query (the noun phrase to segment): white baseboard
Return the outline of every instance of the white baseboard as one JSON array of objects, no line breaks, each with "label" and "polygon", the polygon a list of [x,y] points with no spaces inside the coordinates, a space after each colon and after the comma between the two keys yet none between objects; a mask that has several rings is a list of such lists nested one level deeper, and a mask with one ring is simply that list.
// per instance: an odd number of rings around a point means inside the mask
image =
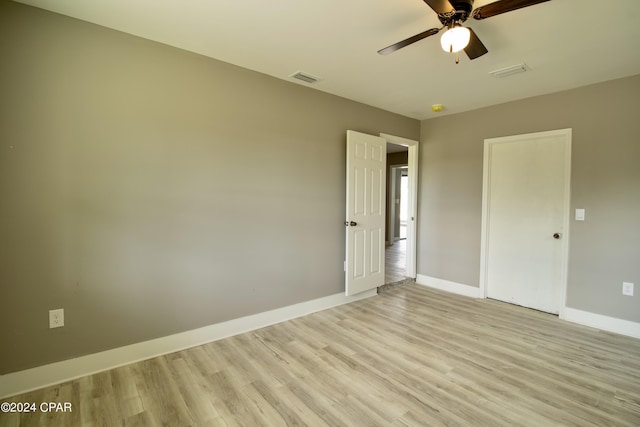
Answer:
[{"label": "white baseboard", "polygon": [[416,284],[440,290],[465,296],[475,298],[482,298],[480,288],[445,280],[418,274],[416,278]]},{"label": "white baseboard", "polygon": [[[564,307],[561,311],[561,319],[574,323],[624,335],[636,338],[640,338],[640,323],[620,319],[597,314],[568,307]],[[483,298],[480,289],[471,286],[423,275],[417,275],[416,284],[440,290],[474,298]]]},{"label": "white baseboard", "polygon": [[624,320],[584,311],[568,307],[564,307],[563,319],[567,321],[587,326],[636,338],[640,338],[640,323]]},{"label": "white baseboard", "polygon": [[16,372],[0,376],[0,399],[60,383],[125,365],[186,349],[302,316],[376,295],[378,291],[374,289],[352,296],[346,296],[342,293],[329,296],[208,326],[172,335],[101,352]]}]

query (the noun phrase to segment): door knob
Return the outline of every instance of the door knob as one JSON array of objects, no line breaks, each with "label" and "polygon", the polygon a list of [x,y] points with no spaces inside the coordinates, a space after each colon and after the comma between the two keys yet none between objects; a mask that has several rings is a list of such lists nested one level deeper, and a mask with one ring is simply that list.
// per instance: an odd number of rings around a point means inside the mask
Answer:
[{"label": "door knob", "polygon": [[560,239],[561,235],[560,233],[554,233],[553,236],[554,239]]},{"label": "door knob", "polygon": [[357,226],[357,223],[353,221],[345,221],[344,224],[346,226]]}]

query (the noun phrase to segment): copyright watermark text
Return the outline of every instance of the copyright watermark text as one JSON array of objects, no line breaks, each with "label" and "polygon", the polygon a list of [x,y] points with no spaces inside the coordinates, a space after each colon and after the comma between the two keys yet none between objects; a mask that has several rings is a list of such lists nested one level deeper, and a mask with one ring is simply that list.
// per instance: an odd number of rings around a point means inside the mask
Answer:
[{"label": "copyright watermark text", "polygon": [[2,402],[0,405],[0,412],[5,413],[30,413],[41,412],[50,413],[73,412],[72,405],[70,402],[42,402],[38,403],[32,402]]}]

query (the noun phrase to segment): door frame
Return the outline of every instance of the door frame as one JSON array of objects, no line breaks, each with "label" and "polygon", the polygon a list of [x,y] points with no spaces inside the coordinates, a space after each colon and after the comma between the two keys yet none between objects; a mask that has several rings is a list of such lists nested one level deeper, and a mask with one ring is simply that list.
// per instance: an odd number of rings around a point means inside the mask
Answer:
[{"label": "door frame", "polygon": [[[389,182],[389,196],[387,202],[389,215],[386,219],[387,228],[392,228],[394,225],[396,219],[399,215],[399,211],[396,210],[396,206],[395,200],[399,195],[396,191],[397,179],[396,175],[398,170],[408,170],[408,164],[398,164],[396,165],[388,165],[389,172],[387,179]],[[392,244],[396,242],[395,236],[391,235],[392,240],[386,242]],[[393,234],[395,230],[392,230],[392,234]],[[405,197],[407,196],[405,193]]]},{"label": "door frame", "polygon": [[407,212],[408,216],[407,227],[407,234],[406,257],[407,262],[406,269],[406,277],[415,279],[417,276],[416,272],[417,268],[416,264],[417,258],[417,236],[418,176],[418,155],[419,141],[383,133],[379,133],[381,137],[385,138],[387,142],[407,147],[408,149],[408,189]]},{"label": "door frame", "polygon": [[564,136],[565,148],[566,152],[564,170],[565,175],[563,208],[563,233],[561,255],[561,274],[559,310],[559,318],[564,319],[565,314],[567,285],[570,224],[570,206],[571,154],[572,128],[556,130],[484,139],[483,172],[482,213],[480,281],[479,285],[481,298],[488,298],[488,260],[489,228],[488,223],[491,192],[490,184],[491,166],[491,152],[493,144],[514,142],[535,138],[551,136]]}]

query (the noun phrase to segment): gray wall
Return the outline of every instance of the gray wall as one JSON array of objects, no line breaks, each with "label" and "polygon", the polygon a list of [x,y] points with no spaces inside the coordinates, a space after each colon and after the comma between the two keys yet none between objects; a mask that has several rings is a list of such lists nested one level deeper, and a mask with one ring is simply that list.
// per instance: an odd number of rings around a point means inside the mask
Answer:
[{"label": "gray wall", "polygon": [[[0,325],[0,374],[159,337],[344,291],[345,131],[350,129],[373,134],[383,132],[417,140],[420,122],[163,45],[23,5],[0,1]],[[48,330],[48,309],[65,308],[66,327]]]},{"label": "gray wall", "polygon": [[[421,131],[419,194],[419,241],[417,273],[477,287],[479,283],[483,152],[483,140],[489,138],[565,128],[573,128],[571,190],[571,209],[586,208],[586,222],[571,221],[567,305],[573,308],[640,323],[640,118],[638,107],[640,96],[640,75],[558,93],[527,99],[454,115],[423,121]],[[621,292],[623,280],[636,283],[636,297],[625,297]]]}]

